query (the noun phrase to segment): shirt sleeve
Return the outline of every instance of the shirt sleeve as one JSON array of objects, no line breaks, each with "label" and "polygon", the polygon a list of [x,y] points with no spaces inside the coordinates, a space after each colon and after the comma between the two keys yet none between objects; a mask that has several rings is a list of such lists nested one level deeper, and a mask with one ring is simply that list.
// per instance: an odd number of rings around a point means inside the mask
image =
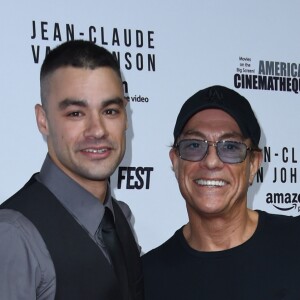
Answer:
[{"label": "shirt sleeve", "polygon": [[13,210],[5,209],[0,209],[0,260],[1,264],[0,271],[0,299],[11,300],[31,300],[35,299],[42,300],[53,300],[55,296],[55,275],[53,263],[50,257],[49,253],[43,240],[39,233],[32,223],[20,213]]}]

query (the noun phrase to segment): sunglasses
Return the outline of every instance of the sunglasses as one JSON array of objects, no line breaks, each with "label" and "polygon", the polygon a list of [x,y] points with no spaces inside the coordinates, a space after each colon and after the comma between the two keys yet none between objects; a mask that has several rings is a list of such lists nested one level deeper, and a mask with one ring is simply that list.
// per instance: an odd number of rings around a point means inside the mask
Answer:
[{"label": "sunglasses", "polygon": [[212,146],[216,148],[217,154],[220,160],[224,163],[234,164],[243,162],[247,155],[248,151],[259,151],[260,153],[261,149],[250,148],[245,144],[241,142],[233,141],[219,141],[213,142],[205,140],[189,139],[185,139],[178,142],[174,147],[178,152],[181,159],[189,161],[201,161],[207,154],[209,146]]}]

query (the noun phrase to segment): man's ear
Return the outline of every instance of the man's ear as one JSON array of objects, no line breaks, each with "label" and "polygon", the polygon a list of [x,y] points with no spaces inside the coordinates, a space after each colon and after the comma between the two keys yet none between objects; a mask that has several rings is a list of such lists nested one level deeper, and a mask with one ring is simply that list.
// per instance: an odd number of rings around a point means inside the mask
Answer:
[{"label": "man's ear", "polygon": [[42,106],[40,104],[36,104],[35,107],[35,112],[37,125],[40,132],[45,136],[47,136],[49,131],[47,118],[46,113]]},{"label": "man's ear", "polygon": [[263,151],[255,151],[251,153],[250,164],[250,172],[249,181],[249,185],[252,185],[255,176],[257,172],[261,165],[263,157],[262,152]]},{"label": "man's ear", "polygon": [[128,100],[124,97],[123,96],[123,100],[125,112],[126,121],[125,130],[127,130],[129,125],[128,122],[128,115],[127,108]]},{"label": "man's ear", "polygon": [[176,150],[177,149],[171,148],[169,152],[169,156],[172,163],[172,169],[174,172],[177,179],[178,177],[178,158],[179,160]]}]

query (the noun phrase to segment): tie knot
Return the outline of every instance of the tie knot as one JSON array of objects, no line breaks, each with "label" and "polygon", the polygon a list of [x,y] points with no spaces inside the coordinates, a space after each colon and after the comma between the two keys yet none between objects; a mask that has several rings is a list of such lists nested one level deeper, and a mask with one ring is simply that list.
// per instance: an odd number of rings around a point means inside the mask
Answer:
[{"label": "tie knot", "polygon": [[108,232],[112,230],[115,230],[115,225],[113,215],[110,209],[106,207],[105,206],[105,210],[104,215],[101,222],[101,228],[103,232]]}]

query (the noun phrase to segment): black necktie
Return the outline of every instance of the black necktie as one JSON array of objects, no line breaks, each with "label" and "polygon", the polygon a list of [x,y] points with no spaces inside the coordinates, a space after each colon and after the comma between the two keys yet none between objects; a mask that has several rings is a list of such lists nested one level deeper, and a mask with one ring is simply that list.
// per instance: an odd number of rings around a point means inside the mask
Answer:
[{"label": "black necktie", "polygon": [[113,217],[111,210],[105,206],[105,212],[102,220],[100,226],[102,233],[102,238],[104,243],[106,247],[111,260],[112,265],[114,269],[120,284],[121,291],[124,299],[128,300],[129,291],[128,282],[128,278],[124,255],[120,242],[119,238],[117,234]]}]

